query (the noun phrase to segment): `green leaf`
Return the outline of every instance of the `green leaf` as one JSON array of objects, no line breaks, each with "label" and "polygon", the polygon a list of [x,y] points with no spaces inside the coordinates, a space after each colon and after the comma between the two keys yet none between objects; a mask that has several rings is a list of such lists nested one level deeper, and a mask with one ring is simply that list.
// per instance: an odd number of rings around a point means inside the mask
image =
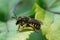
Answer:
[{"label": "green leaf", "polygon": [[53,14],[49,12],[45,12],[45,16],[42,27],[41,28],[43,32],[43,34],[47,34],[52,23],[53,23],[54,19],[54,15]]},{"label": "green leaf", "polygon": [[[16,26],[15,22],[17,21],[15,20],[12,20],[8,21],[8,31],[9,29],[7,40],[46,40],[46,38],[42,35],[41,31],[35,31],[37,32],[31,31],[27,31],[29,30],[20,32],[17,31],[18,26]],[[12,25],[12,26],[11,27],[11,25]]]},{"label": "green leaf", "polygon": [[5,0],[0,0],[0,8],[4,13],[8,13],[8,0],[4,1]]},{"label": "green leaf", "polygon": [[46,10],[53,13],[60,13],[60,0],[37,0],[38,2],[37,1],[38,5],[41,5],[39,6]]},{"label": "green leaf", "polygon": [[7,31],[6,24],[2,22],[0,22],[0,40],[6,40],[7,35]]},{"label": "green leaf", "polygon": [[45,11],[40,7],[38,6],[40,5],[35,4],[35,11],[36,15],[35,13],[35,19],[42,21],[44,20],[45,15]]},{"label": "green leaf", "polygon": [[40,9],[38,5],[37,4],[38,8],[37,6],[35,12],[36,12],[35,19],[36,19],[40,21],[44,23],[43,24],[41,28],[43,32],[43,34],[46,34],[49,29],[50,26],[54,20],[54,15],[51,13],[46,11],[46,13],[41,7]]},{"label": "green leaf", "polygon": [[[32,32],[18,32],[17,30],[18,26],[16,26],[15,22],[17,21],[15,20],[11,20],[9,21],[8,22],[8,28],[9,30],[7,40],[26,40],[26,38],[28,38],[30,33]],[[11,27],[11,25],[12,25],[12,26]]]},{"label": "green leaf", "polygon": [[56,0],[45,0],[46,6],[47,7],[51,7],[52,5],[52,3],[53,5]]},{"label": "green leaf", "polygon": [[46,9],[46,5],[45,1],[47,0],[36,0],[37,3],[41,8]]},{"label": "green leaf", "polygon": [[46,35],[47,39],[50,40],[60,40],[60,21],[59,23],[60,19],[60,15],[55,14],[57,15],[53,16],[55,17],[54,20],[53,24],[51,25],[49,29],[50,29],[48,33]]},{"label": "green leaf", "polygon": [[[60,19],[60,15],[58,14],[54,14],[50,12],[46,11],[45,11],[44,15],[44,19],[41,17],[39,16],[43,14],[42,11],[41,11],[43,9],[40,9],[40,11],[39,10],[39,7],[36,7],[38,10],[39,11],[36,11],[36,16],[35,17],[37,20],[42,19],[43,19],[43,25],[41,25],[42,34],[45,35],[48,40],[60,40],[60,28],[59,30],[60,26],[60,21],[59,23]],[[37,14],[37,13],[38,12],[40,13]],[[41,12],[42,14],[40,14]]]},{"label": "green leaf", "polygon": [[22,0],[14,1],[16,0],[10,0],[13,2],[10,2],[10,8],[12,9],[10,9],[12,17],[14,15],[13,10],[17,3],[18,5],[19,2],[23,2],[15,8],[17,9],[15,12],[18,18],[19,15],[20,16],[29,16],[33,14],[32,11],[33,11],[33,7],[34,1],[32,0],[27,1],[29,0],[24,0],[20,1]]},{"label": "green leaf", "polygon": [[55,12],[60,13],[60,1],[57,0],[57,2],[53,4],[49,10],[53,12]]},{"label": "green leaf", "polygon": [[37,31],[30,34],[28,39],[26,40],[47,40],[45,36],[43,36],[41,30],[39,31]]},{"label": "green leaf", "polygon": [[8,0],[4,1],[5,0],[0,0],[0,21],[6,22],[8,18],[8,13],[7,15],[8,11]]}]

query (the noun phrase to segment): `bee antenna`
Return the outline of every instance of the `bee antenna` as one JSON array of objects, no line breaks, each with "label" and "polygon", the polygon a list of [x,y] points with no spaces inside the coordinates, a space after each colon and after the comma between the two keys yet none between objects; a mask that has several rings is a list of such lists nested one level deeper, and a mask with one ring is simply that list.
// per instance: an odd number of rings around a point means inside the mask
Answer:
[{"label": "bee antenna", "polygon": [[16,11],[16,6],[15,6],[13,11],[14,15],[14,16],[17,20]]},{"label": "bee antenna", "polygon": [[16,20],[17,19],[16,10],[18,5],[16,4],[13,9],[13,13]]},{"label": "bee antenna", "polygon": [[22,4],[22,1],[20,1],[14,6],[13,11],[14,15],[17,20],[16,10],[17,12],[17,7]]}]

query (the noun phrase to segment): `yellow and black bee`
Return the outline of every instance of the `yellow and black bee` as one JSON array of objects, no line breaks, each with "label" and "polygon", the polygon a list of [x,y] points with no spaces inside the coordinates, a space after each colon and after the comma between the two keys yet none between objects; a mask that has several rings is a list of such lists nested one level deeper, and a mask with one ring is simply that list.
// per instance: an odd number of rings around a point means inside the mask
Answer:
[{"label": "yellow and black bee", "polygon": [[22,31],[24,28],[25,27],[32,27],[34,31],[37,30],[39,30],[41,26],[41,22],[32,18],[27,17],[23,16],[25,17],[19,17],[17,20],[16,25],[18,25],[19,23],[18,31]]}]

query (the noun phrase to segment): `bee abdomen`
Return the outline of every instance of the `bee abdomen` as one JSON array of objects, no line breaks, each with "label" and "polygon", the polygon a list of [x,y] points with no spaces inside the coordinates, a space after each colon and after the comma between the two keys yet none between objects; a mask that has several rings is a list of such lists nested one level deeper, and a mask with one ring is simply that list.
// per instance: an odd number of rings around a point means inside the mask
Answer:
[{"label": "bee abdomen", "polygon": [[41,26],[40,22],[34,19],[30,20],[29,21],[30,26],[31,26],[38,30],[40,29],[40,24]]}]

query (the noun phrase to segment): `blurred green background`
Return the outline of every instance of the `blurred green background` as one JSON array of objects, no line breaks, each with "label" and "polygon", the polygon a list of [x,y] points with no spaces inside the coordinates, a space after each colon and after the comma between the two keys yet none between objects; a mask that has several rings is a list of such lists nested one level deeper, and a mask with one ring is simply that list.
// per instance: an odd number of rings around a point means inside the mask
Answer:
[{"label": "blurred green background", "polygon": [[[60,40],[60,0],[0,0],[0,40]],[[26,31],[18,32],[17,30],[18,26],[15,25],[17,24],[15,24],[17,20],[15,18],[17,15],[17,17],[22,16],[27,16],[32,18],[36,18],[35,19],[43,22],[43,25],[42,25],[40,30],[36,32],[34,31],[29,31],[28,27],[27,29],[26,27]],[[19,3],[20,2],[22,3],[18,5],[17,4]],[[13,11],[15,11],[15,14],[14,13]],[[16,9],[17,10],[14,9],[15,7]],[[15,6],[17,5],[17,7]],[[16,14],[16,16],[15,15]]]}]

